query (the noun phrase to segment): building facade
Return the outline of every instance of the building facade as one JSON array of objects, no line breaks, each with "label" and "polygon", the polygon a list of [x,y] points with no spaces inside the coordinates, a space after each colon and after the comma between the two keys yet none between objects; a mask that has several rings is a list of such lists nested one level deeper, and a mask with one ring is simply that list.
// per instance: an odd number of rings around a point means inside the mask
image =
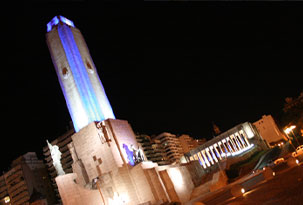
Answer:
[{"label": "building facade", "polygon": [[159,154],[157,154],[155,149],[153,145],[154,145],[153,141],[152,141],[151,137],[145,134],[136,134],[136,138],[139,148],[141,148],[142,149],[147,160],[155,162],[160,160],[162,159],[156,156]]},{"label": "building facade", "polygon": [[115,119],[111,106],[108,100],[92,59],[85,41],[80,31],[75,27],[73,22],[62,16],[55,16],[47,25],[46,40],[52,59],[66,102],[76,132],[90,123],[94,121],[102,121],[109,118]]},{"label": "building facade", "polygon": [[168,165],[179,161],[181,156],[186,153],[202,144],[206,142],[206,139],[194,139],[188,135],[184,134],[178,137],[170,133],[164,132],[159,135],[152,138],[150,136],[143,134],[136,134],[136,138],[139,145],[143,150],[147,160],[157,163],[159,165]]},{"label": "building facade", "polygon": [[11,204],[10,199],[10,197],[8,191],[8,187],[7,187],[4,175],[1,175],[0,178],[0,205],[6,205]]},{"label": "building facade", "polygon": [[202,145],[196,148],[185,154],[186,161],[191,161],[198,160],[201,165],[204,169],[208,169],[208,168],[218,164],[221,161],[226,161],[234,159],[244,155],[248,153],[253,152],[257,150],[262,150],[268,148],[267,144],[260,135],[255,127],[249,122],[244,123],[240,124],[229,130],[208,141]]},{"label": "building facade", "polygon": [[263,115],[261,119],[253,123],[253,124],[257,129],[259,133],[262,137],[269,145],[273,146],[284,140],[288,140],[287,139],[284,135],[279,129],[275,121],[271,115]]},{"label": "building facade", "polygon": [[[11,204],[15,205],[24,204],[55,204],[55,197],[48,175],[47,171],[44,164],[42,160],[39,160],[34,152],[29,152],[24,155],[18,158],[11,163],[11,169],[3,174],[0,178],[1,189],[0,190],[1,196],[1,200],[0,204]],[[35,197],[39,194],[39,198]],[[38,203],[39,200],[42,203]]]},{"label": "building facade", "polygon": [[[71,154],[69,150],[68,145],[72,141],[71,137],[75,132],[71,124],[68,129],[65,133],[54,140],[50,142],[50,144],[58,146],[61,153],[62,153],[61,157],[61,161],[62,167],[65,173],[72,173],[72,164],[73,162]],[[48,146],[47,145],[43,147],[43,152],[44,158],[52,184],[54,190],[58,201],[60,202],[61,201],[57,185],[55,179],[57,177],[57,173],[55,167],[53,166],[53,162],[50,151]]]},{"label": "building facade", "polygon": [[167,164],[178,163],[180,162],[180,158],[181,158],[183,154],[183,150],[180,142],[176,135],[166,132],[164,132],[160,134],[153,139],[155,143],[156,144],[157,144],[164,154],[164,162],[165,160]]}]

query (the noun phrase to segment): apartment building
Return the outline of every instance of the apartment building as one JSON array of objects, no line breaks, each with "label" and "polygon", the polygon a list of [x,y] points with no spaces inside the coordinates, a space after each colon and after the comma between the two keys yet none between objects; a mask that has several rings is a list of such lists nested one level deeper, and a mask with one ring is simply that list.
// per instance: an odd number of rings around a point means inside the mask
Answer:
[{"label": "apartment building", "polygon": [[[61,153],[62,153],[61,158],[61,162],[63,169],[65,173],[72,173],[72,166],[73,160],[71,154],[69,150],[68,145],[72,141],[71,137],[75,132],[71,124],[70,126],[65,133],[54,140],[50,141],[50,144],[58,146]],[[55,168],[53,165],[51,154],[46,142],[44,148],[43,146],[43,151],[44,159],[46,163],[48,171],[49,174],[51,179],[52,185],[57,197],[58,201],[61,201],[57,185],[55,179],[57,177],[57,173]]]},{"label": "apartment building", "polygon": [[46,168],[42,160],[39,160],[35,152],[29,152],[14,160],[11,164],[11,168],[0,177],[0,204],[11,204],[15,205],[24,204],[37,204],[41,205],[48,204],[55,204],[55,196],[52,189]]}]

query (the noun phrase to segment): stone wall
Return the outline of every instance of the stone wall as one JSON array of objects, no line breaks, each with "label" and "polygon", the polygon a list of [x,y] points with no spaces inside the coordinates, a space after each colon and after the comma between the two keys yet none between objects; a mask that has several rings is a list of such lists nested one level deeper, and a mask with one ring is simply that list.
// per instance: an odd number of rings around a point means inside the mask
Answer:
[{"label": "stone wall", "polygon": [[93,190],[85,189],[83,186],[76,184],[74,180],[76,179],[77,175],[73,173],[74,174],[67,174],[60,176],[56,177],[56,181],[61,198],[64,205],[81,205],[85,204],[94,205],[99,205],[103,203],[99,190]]},{"label": "stone wall", "polygon": [[[74,161],[73,166],[74,175],[64,175],[56,179],[61,197],[71,205],[73,202],[81,204],[88,197],[97,199],[90,199],[92,204],[96,201],[100,202],[101,195],[97,190],[96,183],[92,181],[97,180],[103,197],[106,202],[114,201],[118,201],[129,204],[156,204],[168,202],[179,202],[183,203],[189,200],[192,190],[199,185],[203,171],[198,162],[192,162],[183,166],[178,165],[160,166],[152,162],[142,162],[134,166],[129,165],[124,145],[131,146],[132,144],[136,148],[137,144],[135,136],[128,122],[124,120],[117,120],[109,119],[101,122],[93,122],[83,128],[72,136],[72,142],[69,146]],[[82,197],[75,202],[74,195],[79,195],[79,192],[84,192],[75,198]],[[84,204],[91,204],[86,202]]]},{"label": "stone wall", "polygon": [[163,167],[158,167],[158,170],[164,185],[171,201],[174,202],[179,202],[183,203],[189,200],[190,198],[191,193],[195,187],[193,182],[192,180],[192,176],[186,167],[187,166],[161,166]]},{"label": "stone wall", "polygon": [[110,119],[106,120],[107,124],[116,143],[120,152],[121,153],[115,153],[114,155],[121,157],[127,164],[128,160],[127,155],[125,149],[123,148],[123,144],[127,145],[130,149],[131,144],[132,145],[137,149],[138,149],[138,146],[136,138],[134,133],[131,127],[127,121],[125,120],[116,120]]},{"label": "stone wall", "polygon": [[[104,200],[107,204],[114,200],[118,204],[117,199],[122,203],[126,203],[129,205],[134,205],[147,203],[154,204],[168,202],[168,199],[162,186],[158,175],[155,168],[146,169],[142,168],[142,163],[132,167],[126,165],[110,173],[104,174],[101,176],[98,184]],[[68,174],[57,177],[56,180],[63,203],[68,205],[71,204],[75,205],[86,204],[92,205],[97,204],[102,204],[103,202],[99,189],[84,188],[82,185],[75,183],[77,175],[75,174]]]},{"label": "stone wall", "polygon": [[90,181],[99,176],[103,173],[106,173],[113,170],[118,168],[117,164],[112,162],[116,162],[115,161],[112,151],[111,146],[116,146],[114,141],[107,143],[102,143],[98,134],[98,130],[94,121],[87,126],[82,129],[78,132],[73,135],[72,137],[74,148],[79,160],[81,160],[88,176],[89,180]]}]

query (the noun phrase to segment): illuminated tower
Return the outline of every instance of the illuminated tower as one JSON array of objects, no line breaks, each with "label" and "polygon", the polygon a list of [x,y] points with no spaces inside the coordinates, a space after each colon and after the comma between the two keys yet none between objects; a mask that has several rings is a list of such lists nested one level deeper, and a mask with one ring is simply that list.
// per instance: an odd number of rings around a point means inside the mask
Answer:
[{"label": "illuminated tower", "polygon": [[47,29],[46,38],[52,59],[66,102],[76,132],[93,121],[102,121],[110,118],[115,119],[111,106],[108,100],[94,64],[85,41],[79,29],[75,28],[74,23],[62,16],[55,16],[47,25]]}]

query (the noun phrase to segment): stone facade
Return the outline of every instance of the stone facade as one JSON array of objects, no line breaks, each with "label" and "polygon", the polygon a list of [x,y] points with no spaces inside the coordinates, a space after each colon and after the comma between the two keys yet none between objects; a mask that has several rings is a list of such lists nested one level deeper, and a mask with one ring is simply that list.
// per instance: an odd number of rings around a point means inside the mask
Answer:
[{"label": "stone facade", "polygon": [[117,203],[134,204],[159,204],[167,202],[185,202],[189,200],[191,193],[196,186],[200,185],[199,180],[202,172],[202,168],[197,162],[191,162],[185,165],[176,165],[158,166],[158,164],[150,161],[143,161],[132,166],[129,156],[125,150],[132,146],[136,148],[138,147],[135,136],[128,122],[124,120],[117,120],[110,119],[100,122],[94,122],[83,128],[72,136],[72,141],[69,145],[70,150],[73,160],[73,174],[67,174],[56,178],[56,180],[62,200],[64,204],[83,204],[83,201],[89,200],[89,204],[109,204],[113,202]]},{"label": "stone facade", "polygon": [[288,140],[287,139],[284,135],[279,129],[272,116],[270,115],[263,115],[261,119],[253,123],[253,124],[257,129],[259,133],[266,142],[270,145],[274,145],[284,140]]}]

